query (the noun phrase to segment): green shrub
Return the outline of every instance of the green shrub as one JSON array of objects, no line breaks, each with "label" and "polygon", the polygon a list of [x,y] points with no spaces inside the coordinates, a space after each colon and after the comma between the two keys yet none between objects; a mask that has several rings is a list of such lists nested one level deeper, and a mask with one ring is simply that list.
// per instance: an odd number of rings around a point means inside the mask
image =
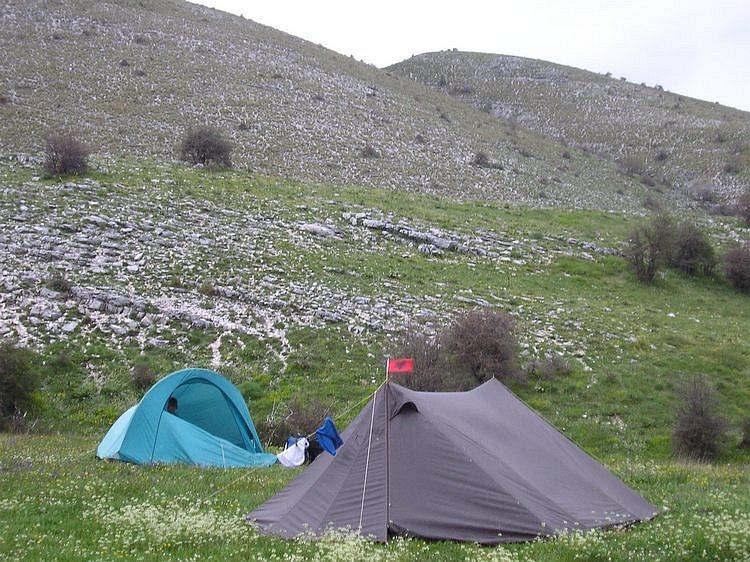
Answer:
[{"label": "green shrub", "polygon": [[51,135],[46,141],[45,156],[43,167],[45,174],[49,177],[54,177],[68,175],[79,175],[88,172],[88,157],[90,153],[90,149],[70,133]]},{"label": "green shrub", "polygon": [[32,395],[39,385],[38,375],[33,367],[34,354],[29,350],[18,347],[14,344],[7,341],[0,343],[0,429],[5,427],[18,415],[24,416],[26,411],[32,406]]},{"label": "green shrub", "polygon": [[714,460],[721,454],[727,435],[727,423],[719,413],[719,401],[714,391],[703,376],[694,376],[684,384],[680,391],[680,402],[677,409],[673,434],[673,447],[676,453],[693,459],[704,461]]},{"label": "green shrub", "polygon": [[659,213],[648,221],[637,226],[630,232],[625,251],[625,256],[633,268],[637,278],[640,282],[647,283],[653,282],[659,266],[671,262],[672,257],[674,221],[670,216]]},{"label": "green shrub", "polygon": [[180,148],[180,154],[182,159],[196,165],[214,166],[231,168],[231,156],[232,146],[230,142],[224,138],[218,130],[212,127],[206,126],[201,126],[189,130],[182,141]]},{"label": "green shrub", "polygon": [[738,245],[729,249],[725,255],[724,261],[725,267],[725,275],[729,283],[737,290],[745,293],[750,292],[750,244],[746,243],[742,246]]},{"label": "green shrub", "polygon": [[670,256],[670,265],[679,269],[690,275],[711,275],[714,271],[717,261],[716,255],[707,234],[693,223],[682,222],[677,227],[673,241],[673,247]]}]

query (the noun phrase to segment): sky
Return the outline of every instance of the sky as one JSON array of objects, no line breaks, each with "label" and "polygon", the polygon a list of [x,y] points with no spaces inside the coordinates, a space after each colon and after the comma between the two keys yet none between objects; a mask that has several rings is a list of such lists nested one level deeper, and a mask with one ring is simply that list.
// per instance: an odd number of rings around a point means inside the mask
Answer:
[{"label": "sky", "polygon": [[490,1],[466,0],[447,2],[376,0],[361,2],[350,0],[192,0],[198,3],[236,14],[381,68],[421,53],[452,49],[526,57],[575,67],[653,86],[658,85],[671,92],[750,111],[750,0],[744,0],[504,0]]}]

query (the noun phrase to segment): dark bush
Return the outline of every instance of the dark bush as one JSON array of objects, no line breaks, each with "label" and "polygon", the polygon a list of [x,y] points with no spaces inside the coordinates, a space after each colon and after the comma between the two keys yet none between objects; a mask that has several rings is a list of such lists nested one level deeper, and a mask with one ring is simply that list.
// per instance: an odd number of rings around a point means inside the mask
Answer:
[{"label": "dark bush", "polygon": [[489,167],[490,163],[490,159],[488,155],[484,151],[476,152],[472,161],[472,164],[479,167]]},{"label": "dark bush", "polygon": [[32,351],[17,346],[9,342],[1,342],[0,347],[0,429],[4,428],[20,415],[25,418],[25,414],[32,404],[32,394],[37,390],[39,383],[37,374],[33,367],[34,356]]},{"label": "dark bush", "polygon": [[454,374],[451,382],[456,387],[451,390],[465,390],[470,389],[494,377],[501,380],[522,379],[522,374],[516,369],[517,353],[517,346],[514,321],[510,316],[500,312],[485,310],[476,310],[459,315],[440,337],[441,347],[448,356],[448,360]]},{"label": "dark bush", "polygon": [[723,168],[724,173],[731,175],[736,175],[740,172],[742,168],[742,164],[740,158],[736,157],[731,157],[725,164]]},{"label": "dark bush", "polygon": [[361,154],[364,158],[371,158],[375,159],[380,157],[380,153],[372,145],[368,144],[362,149]]},{"label": "dark bush", "polygon": [[77,139],[70,133],[64,133],[50,136],[46,141],[45,156],[43,167],[45,174],[49,177],[53,177],[67,175],[79,175],[88,172],[88,157],[90,153],[90,149],[83,143]]},{"label": "dark bush", "polygon": [[134,387],[139,390],[145,390],[151,387],[156,381],[156,372],[146,363],[136,363],[131,370],[131,381]]},{"label": "dark bush", "polygon": [[659,213],[650,220],[635,227],[630,233],[625,252],[625,256],[634,269],[638,280],[644,283],[651,283],[654,279],[659,266],[665,263],[670,263],[673,244],[673,233],[674,221],[670,216]]},{"label": "dark bush", "polygon": [[69,293],[72,287],[70,282],[60,273],[55,273],[53,276],[46,280],[46,286],[50,289],[62,293]]},{"label": "dark bush", "polygon": [[728,427],[727,423],[719,413],[719,404],[716,394],[703,376],[695,376],[686,382],[680,391],[680,402],[678,406],[673,433],[673,446],[676,453],[698,460],[707,461],[715,459],[721,454],[725,441]]},{"label": "dark bush", "polygon": [[709,275],[713,274],[717,261],[716,255],[707,234],[693,223],[682,222],[677,227],[673,241],[673,247],[670,253],[670,265],[679,269],[690,275]]},{"label": "dark bush", "polygon": [[212,127],[206,126],[201,126],[189,130],[182,141],[180,148],[180,152],[182,159],[196,165],[214,166],[231,168],[231,156],[232,146],[230,142],[224,138],[218,130]]},{"label": "dark bush", "polygon": [[750,188],[744,191],[740,196],[737,203],[737,212],[738,216],[742,219],[746,226],[750,227]]},{"label": "dark bush", "polygon": [[750,449],[750,416],[744,418],[741,425],[742,439],[738,446],[739,448],[744,449]]},{"label": "dark bush", "polygon": [[742,292],[750,292],[750,244],[746,243],[742,246],[738,245],[728,250],[724,257],[725,269],[725,275],[729,283],[736,289]]},{"label": "dark bush", "polygon": [[478,310],[459,315],[451,324],[434,337],[423,334],[415,327],[408,327],[398,341],[394,356],[414,358],[414,373],[393,376],[392,380],[413,389],[431,391],[461,391],[471,389],[493,377],[503,380],[523,380],[523,374],[516,368],[517,356],[517,343],[515,337],[513,320],[504,313],[485,310]]}]

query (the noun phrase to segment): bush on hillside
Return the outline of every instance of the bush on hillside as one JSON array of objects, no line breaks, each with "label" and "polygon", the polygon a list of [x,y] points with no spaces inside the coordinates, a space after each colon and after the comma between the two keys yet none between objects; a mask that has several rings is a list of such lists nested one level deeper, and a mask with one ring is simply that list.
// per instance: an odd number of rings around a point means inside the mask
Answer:
[{"label": "bush on hillside", "polygon": [[476,152],[472,161],[472,164],[479,167],[489,167],[490,163],[490,159],[486,152],[482,151]]},{"label": "bush on hillside", "polygon": [[69,293],[72,287],[71,283],[64,277],[62,273],[57,272],[47,279],[46,278],[45,285],[50,289],[62,293]]},{"label": "bush on hillside", "polygon": [[742,439],[738,446],[742,449],[750,449],[750,416],[746,416],[743,420],[741,425]]},{"label": "bush on hillside", "polygon": [[679,269],[690,275],[703,275],[708,276],[713,274],[717,261],[715,252],[706,233],[694,224],[689,222],[682,222],[677,227],[673,240],[673,246],[670,255],[670,265]]},{"label": "bush on hillside", "polygon": [[361,153],[362,157],[367,158],[375,159],[380,158],[380,154],[376,148],[370,144],[368,144],[362,148]]},{"label": "bush on hillside", "polygon": [[88,172],[88,157],[91,151],[86,145],[76,138],[70,133],[63,133],[50,136],[46,139],[45,156],[43,167],[45,174],[49,177],[54,177],[68,175],[79,175]]},{"label": "bush on hillside", "polygon": [[217,129],[207,126],[201,126],[189,130],[183,139],[180,146],[180,154],[182,159],[196,165],[223,167],[231,168],[231,157],[232,145]]},{"label": "bush on hillside", "polygon": [[442,348],[447,355],[449,364],[453,373],[454,390],[468,390],[494,377],[502,380],[521,379],[522,375],[516,366],[518,346],[515,336],[515,327],[513,319],[505,313],[487,310],[474,310],[458,316],[441,336],[440,341]]},{"label": "bush on hillside", "polygon": [[737,290],[745,293],[750,292],[750,243],[745,243],[743,246],[737,245],[727,251],[724,258],[725,268],[725,275],[729,283]]},{"label": "bush on hillside", "polygon": [[25,413],[32,406],[32,394],[37,390],[39,383],[37,374],[33,367],[33,353],[29,350],[19,347],[9,342],[1,342],[0,347],[0,429],[5,428],[17,416],[25,417]]},{"label": "bush on hillside", "polygon": [[741,194],[737,202],[737,212],[738,216],[742,219],[746,226],[750,227],[750,187]]},{"label": "bush on hillside", "polygon": [[641,175],[647,172],[648,168],[646,164],[645,159],[641,156],[636,154],[632,154],[625,157],[619,161],[620,168],[626,175],[631,176]]},{"label": "bush on hillside", "polygon": [[680,402],[677,409],[673,434],[673,448],[677,454],[701,461],[708,461],[716,459],[721,453],[726,439],[728,425],[719,412],[719,401],[714,391],[703,376],[695,376],[686,382],[680,391]]},{"label": "bush on hillside", "polygon": [[670,216],[659,213],[648,221],[637,226],[632,230],[627,241],[625,256],[635,271],[637,279],[643,283],[651,283],[654,279],[659,266],[672,260],[674,221]]},{"label": "bush on hillside", "polygon": [[516,368],[518,347],[515,336],[513,320],[504,313],[486,310],[477,310],[458,315],[445,329],[433,336],[422,333],[414,326],[408,327],[400,337],[393,355],[400,357],[413,357],[415,372],[403,375],[392,375],[392,380],[415,390],[434,391],[460,391],[469,390],[494,377],[503,380],[523,380],[523,373]]}]

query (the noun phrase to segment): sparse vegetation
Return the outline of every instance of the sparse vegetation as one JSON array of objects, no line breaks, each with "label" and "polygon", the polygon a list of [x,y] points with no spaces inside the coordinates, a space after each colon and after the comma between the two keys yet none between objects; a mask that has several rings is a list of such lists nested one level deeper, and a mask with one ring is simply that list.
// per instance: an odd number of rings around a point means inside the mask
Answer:
[{"label": "sparse vegetation", "polygon": [[572,373],[573,369],[569,363],[565,359],[561,354],[551,353],[546,355],[543,359],[539,359],[533,360],[526,364],[524,368],[526,377],[531,378],[538,378],[548,380],[554,379],[555,377],[568,375]]},{"label": "sparse vegetation", "polygon": [[231,159],[232,145],[221,133],[218,129],[208,126],[201,126],[190,129],[183,139],[179,149],[182,159],[193,164],[228,168],[232,166]]},{"label": "sparse vegetation", "polygon": [[720,413],[720,405],[715,392],[704,376],[700,375],[691,378],[686,382],[680,392],[680,403],[677,410],[674,430],[673,434],[674,446],[677,453],[701,461],[710,461],[716,459],[721,453],[725,443],[728,426],[726,421]]},{"label": "sparse vegetation", "polygon": [[[5,5],[0,41],[13,74],[0,98],[0,167],[3,263],[0,332],[37,354],[31,364],[41,383],[0,435],[0,558],[15,560],[88,559],[344,559],[520,561],[750,559],[748,443],[748,359],[746,295],[658,268],[677,265],[677,235],[668,246],[635,245],[655,287],[637,284],[620,254],[627,232],[646,208],[693,216],[717,248],[739,242],[725,257],[725,277],[740,291],[750,291],[748,234],[735,219],[704,219],[701,215],[738,202],[750,175],[747,113],[541,61],[454,51],[416,56],[383,72],[247,20],[187,3],[87,3],[47,3],[43,14],[12,1]],[[130,367],[142,363],[160,375],[177,366],[215,366],[239,384],[264,441],[272,436],[277,448],[289,434],[314,430],[328,410],[343,429],[381,380],[381,358],[404,323],[413,319],[412,340],[402,344],[418,371],[398,381],[431,390],[467,387],[501,369],[489,367],[478,378],[445,343],[456,312],[475,306],[513,318],[516,354],[525,367],[503,379],[523,400],[655,504],[668,509],[645,525],[494,548],[405,539],[378,546],[344,535],[320,541],[286,541],[256,534],[241,519],[298,473],[277,468],[240,473],[180,466],[137,467],[93,460],[92,452],[110,424],[141,395]],[[672,458],[675,378],[702,374],[745,444],[707,464]],[[99,148],[94,171],[86,178],[40,179],[39,139],[73,124]],[[216,173],[172,164],[186,123],[210,123],[235,138],[231,161],[239,168]],[[407,231],[452,243],[442,252],[424,253]],[[508,171],[498,175],[470,162],[479,147],[485,151]],[[685,271],[705,272],[700,251],[685,261]],[[613,165],[626,156],[637,158],[630,177]],[[372,161],[361,150],[368,140],[383,157]],[[330,238],[297,226],[330,225]],[[440,79],[444,92],[415,86],[412,78],[432,86]],[[475,323],[468,344],[485,344]],[[386,231],[370,225],[387,221],[399,227]],[[456,101],[443,94],[470,92]]]},{"label": "sparse vegetation", "polygon": [[43,167],[45,174],[49,177],[53,177],[69,175],[80,175],[88,172],[88,158],[91,150],[82,142],[71,133],[52,134],[46,141],[45,152],[45,157]]},{"label": "sparse vegetation", "polygon": [[361,151],[362,157],[370,159],[376,159],[380,157],[380,153],[375,147],[368,143]]},{"label": "sparse vegetation", "polygon": [[637,225],[631,232],[627,241],[627,246],[625,252],[626,257],[634,269],[637,279],[643,283],[650,283],[654,281],[659,266],[666,262],[670,262],[672,253],[674,221],[670,216],[659,213],[646,222]]},{"label": "sparse vegetation", "polygon": [[149,364],[144,362],[139,362],[134,365],[131,371],[131,380],[134,387],[140,391],[144,391],[150,388],[156,382],[157,374]]},{"label": "sparse vegetation", "polygon": [[255,420],[258,431],[270,445],[281,447],[285,445],[288,437],[311,436],[322,423],[326,415],[330,414],[330,404],[324,403],[321,399],[313,397],[300,395],[289,400],[280,411],[271,413],[265,420]]}]

